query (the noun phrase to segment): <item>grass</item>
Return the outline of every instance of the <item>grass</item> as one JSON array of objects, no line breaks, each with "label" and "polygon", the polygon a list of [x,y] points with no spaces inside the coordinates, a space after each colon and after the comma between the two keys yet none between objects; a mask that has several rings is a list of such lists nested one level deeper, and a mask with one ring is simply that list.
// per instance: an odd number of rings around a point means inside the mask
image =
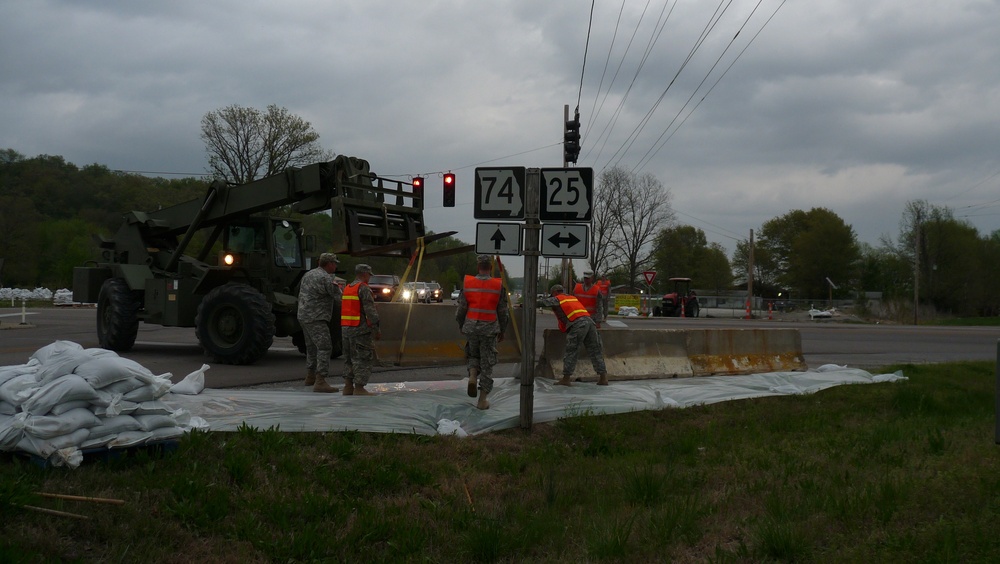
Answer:
[{"label": "grass", "polygon": [[[1000,448],[994,443],[994,365],[985,362],[886,367],[886,372],[902,369],[909,382],[836,387],[813,395],[737,401],[685,409],[603,416],[576,410],[554,424],[467,438],[348,433],[288,433],[244,427],[233,433],[191,433],[172,454],[86,463],[76,470],[43,469],[13,456],[0,460],[0,561],[287,562],[647,562],[993,562],[1000,558]],[[126,499],[125,506],[103,506],[37,498],[36,491]],[[90,516],[86,521],[54,517],[22,509],[33,504]]]}]

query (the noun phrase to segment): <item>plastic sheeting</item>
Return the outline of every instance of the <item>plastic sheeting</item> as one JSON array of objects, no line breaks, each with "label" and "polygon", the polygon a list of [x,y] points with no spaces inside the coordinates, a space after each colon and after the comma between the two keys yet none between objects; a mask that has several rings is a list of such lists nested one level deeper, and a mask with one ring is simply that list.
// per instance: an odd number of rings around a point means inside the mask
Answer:
[{"label": "plastic sheeting", "polygon": [[[201,394],[185,396],[169,393],[162,401],[204,419],[212,431],[234,431],[243,424],[263,430],[273,428],[291,432],[350,431],[438,435],[440,422],[448,422],[449,434],[455,433],[454,422],[467,434],[480,434],[519,426],[520,382],[512,378],[496,378],[493,392],[489,395],[490,409],[483,411],[474,408],[476,400],[466,395],[466,379],[458,380],[383,384],[369,384],[368,389],[379,394],[371,397],[344,396],[340,394],[318,394],[307,391],[275,389],[261,390],[205,389]],[[567,388],[546,379],[535,379],[533,423],[544,423],[567,417],[590,414],[611,414],[647,410],[685,407],[758,397],[807,394],[844,384],[867,384],[907,379],[900,374],[873,375],[863,370],[830,365],[807,372],[781,372],[760,374],[635,381],[614,381],[606,387],[588,383],[576,383]]]}]

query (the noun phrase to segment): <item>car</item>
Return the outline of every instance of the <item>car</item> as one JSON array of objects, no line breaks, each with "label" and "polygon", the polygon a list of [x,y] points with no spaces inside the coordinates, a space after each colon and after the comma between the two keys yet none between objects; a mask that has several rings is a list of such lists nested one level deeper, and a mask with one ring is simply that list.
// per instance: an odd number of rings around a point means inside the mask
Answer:
[{"label": "car", "polygon": [[461,294],[461,290],[460,289],[456,289],[451,292],[451,299],[457,301],[459,298]]},{"label": "car", "polygon": [[443,290],[440,284],[434,281],[430,281],[427,285],[430,295],[428,301],[435,301],[439,303],[443,302]]},{"label": "car", "polygon": [[430,290],[425,282],[408,282],[403,284],[403,288],[401,296],[402,301],[420,302],[429,303],[431,299],[431,294]]},{"label": "car", "polygon": [[368,283],[373,293],[375,301],[387,302],[391,301],[400,284],[399,276],[394,275],[372,275]]}]

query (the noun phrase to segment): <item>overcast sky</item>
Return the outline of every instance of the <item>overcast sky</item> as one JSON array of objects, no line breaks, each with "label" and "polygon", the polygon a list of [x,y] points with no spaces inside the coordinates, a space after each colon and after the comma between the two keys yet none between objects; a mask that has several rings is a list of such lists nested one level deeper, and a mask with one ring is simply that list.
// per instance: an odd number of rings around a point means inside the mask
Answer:
[{"label": "overcast sky", "polygon": [[[613,165],[657,177],[670,191],[678,222],[700,228],[729,252],[765,222],[795,209],[829,208],[852,226],[860,241],[878,246],[882,234],[895,238],[906,201],[920,199],[951,208],[985,235],[1000,227],[1000,2],[993,0],[833,0],[789,1],[597,0],[587,49],[591,2],[582,0],[325,1],[175,0],[171,2],[0,1],[0,146],[28,155],[59,155],[80,166],[96,163],[118,170],[205,174],[208,162],[198,129],[203,114],[233,104],[262,108],[275,103],[311,122],[325,148],[368,160],[379,175],[428,176],[427,225],[435,232],[455,230],[459,239],[474,242],[473,179],[475,166],[562,166],[563,106],[580,107],[584,138],[579,166],[593,167],[596,175]],[[436,191],[442,172],[451,170],[458,177],[458,207],[443,209]],[[510,258],[511,271],[520,271],[520,259]]]}]

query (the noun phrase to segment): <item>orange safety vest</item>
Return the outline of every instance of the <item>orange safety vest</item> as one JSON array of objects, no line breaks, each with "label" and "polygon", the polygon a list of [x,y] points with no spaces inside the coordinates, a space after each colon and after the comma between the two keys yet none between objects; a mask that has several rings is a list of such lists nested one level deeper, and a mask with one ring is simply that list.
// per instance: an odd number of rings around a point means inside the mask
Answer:
[{"label": "orange safety vest", "polygon": [[601,286],[598,284],[593,284],[589,290],[584,290],[582,283],[577,283],[574,289],[573,294],[584,306],[589,314],[595,315],[597,311],[597,302],[598,296],[601,292]]},{"label": "orange safety vest", "polygon": [[359,296],[359,290],[361,285],[368,285],[361,282],[355,281],[345,287],[343,291],[341,313],[341,326],[355,327],[360,325],[361,315],[361,306]]},{"label": "orange safety vest", "polygon": [[498,278],[492,278],[488,280],[483,280],[467,274],[464,279],[463,291],[469,307],[466,317],[477,321],[492,322],[497,320],[496,310],[501,297],[502,287],[502,280]]},{"label": "orange safety vest", "polygon": [[[556,296],[559,301],[562,310],[569,322],[571,322],[582,317],[590,317],[585,307],[575,297],[565,294],[560,294]],[[563,321],[561,317],[557,316],[558,325],[561,332],[567,332],[567,326]]]}]

